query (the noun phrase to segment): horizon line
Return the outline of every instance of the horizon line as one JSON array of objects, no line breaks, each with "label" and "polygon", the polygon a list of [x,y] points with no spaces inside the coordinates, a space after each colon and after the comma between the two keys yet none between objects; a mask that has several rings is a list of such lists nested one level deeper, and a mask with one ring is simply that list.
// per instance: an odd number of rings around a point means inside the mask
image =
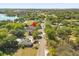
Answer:
[{"label": "horizon line", "polygon": [[0,7],[1,9],[6,8],[6,9],[10,8],[13,9],[17,8],[22,9],[71,9],[69,8],[74,9],[72,8],[77,9],[79,9],[79,3],[0,3]]}]

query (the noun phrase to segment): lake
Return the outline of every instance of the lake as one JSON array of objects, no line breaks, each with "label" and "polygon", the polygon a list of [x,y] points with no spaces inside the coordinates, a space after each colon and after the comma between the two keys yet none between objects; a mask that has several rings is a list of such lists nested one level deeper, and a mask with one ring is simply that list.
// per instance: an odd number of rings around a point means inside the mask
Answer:
[{"label": "lake", "polygon": [[17,16],[8,16],[5,14],[0,14],[0,20],[14,20],[18,18]]}]

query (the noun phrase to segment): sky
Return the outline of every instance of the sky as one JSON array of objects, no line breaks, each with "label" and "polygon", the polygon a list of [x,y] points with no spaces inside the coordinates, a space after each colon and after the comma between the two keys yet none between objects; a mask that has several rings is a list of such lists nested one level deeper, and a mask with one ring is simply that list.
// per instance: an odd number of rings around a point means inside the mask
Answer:
[{"label": "sky", "polygon": [[60,9],[65,8],[78,8],[79,10],[79,3],[0,3],[0,8],[27,8],[25,9],[30,8],[34,8],[38,9],[45,8],[50,8],[48,9],[52,8],[56,8]]}]

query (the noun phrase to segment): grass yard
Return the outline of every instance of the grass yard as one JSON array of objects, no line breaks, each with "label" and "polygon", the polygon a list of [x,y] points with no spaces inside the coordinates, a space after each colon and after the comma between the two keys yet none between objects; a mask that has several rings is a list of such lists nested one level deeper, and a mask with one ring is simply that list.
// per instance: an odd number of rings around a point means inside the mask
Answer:
[{"label": "grass yard", "polygon": [[37,54],[37,49],[33,48],[25,48],[23,49],[21,48],[18,50],[17,51],[15,54],[15,56],[36,56]]}]

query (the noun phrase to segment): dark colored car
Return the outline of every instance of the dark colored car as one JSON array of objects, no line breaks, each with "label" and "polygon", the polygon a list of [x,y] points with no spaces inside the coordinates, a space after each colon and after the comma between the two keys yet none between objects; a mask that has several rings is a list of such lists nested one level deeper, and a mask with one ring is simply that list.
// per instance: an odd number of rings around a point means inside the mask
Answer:
[{"label": "dark colored car", "polygon": [[41,39],[42,39],[42,36],[39,36],[36,38]]}]

